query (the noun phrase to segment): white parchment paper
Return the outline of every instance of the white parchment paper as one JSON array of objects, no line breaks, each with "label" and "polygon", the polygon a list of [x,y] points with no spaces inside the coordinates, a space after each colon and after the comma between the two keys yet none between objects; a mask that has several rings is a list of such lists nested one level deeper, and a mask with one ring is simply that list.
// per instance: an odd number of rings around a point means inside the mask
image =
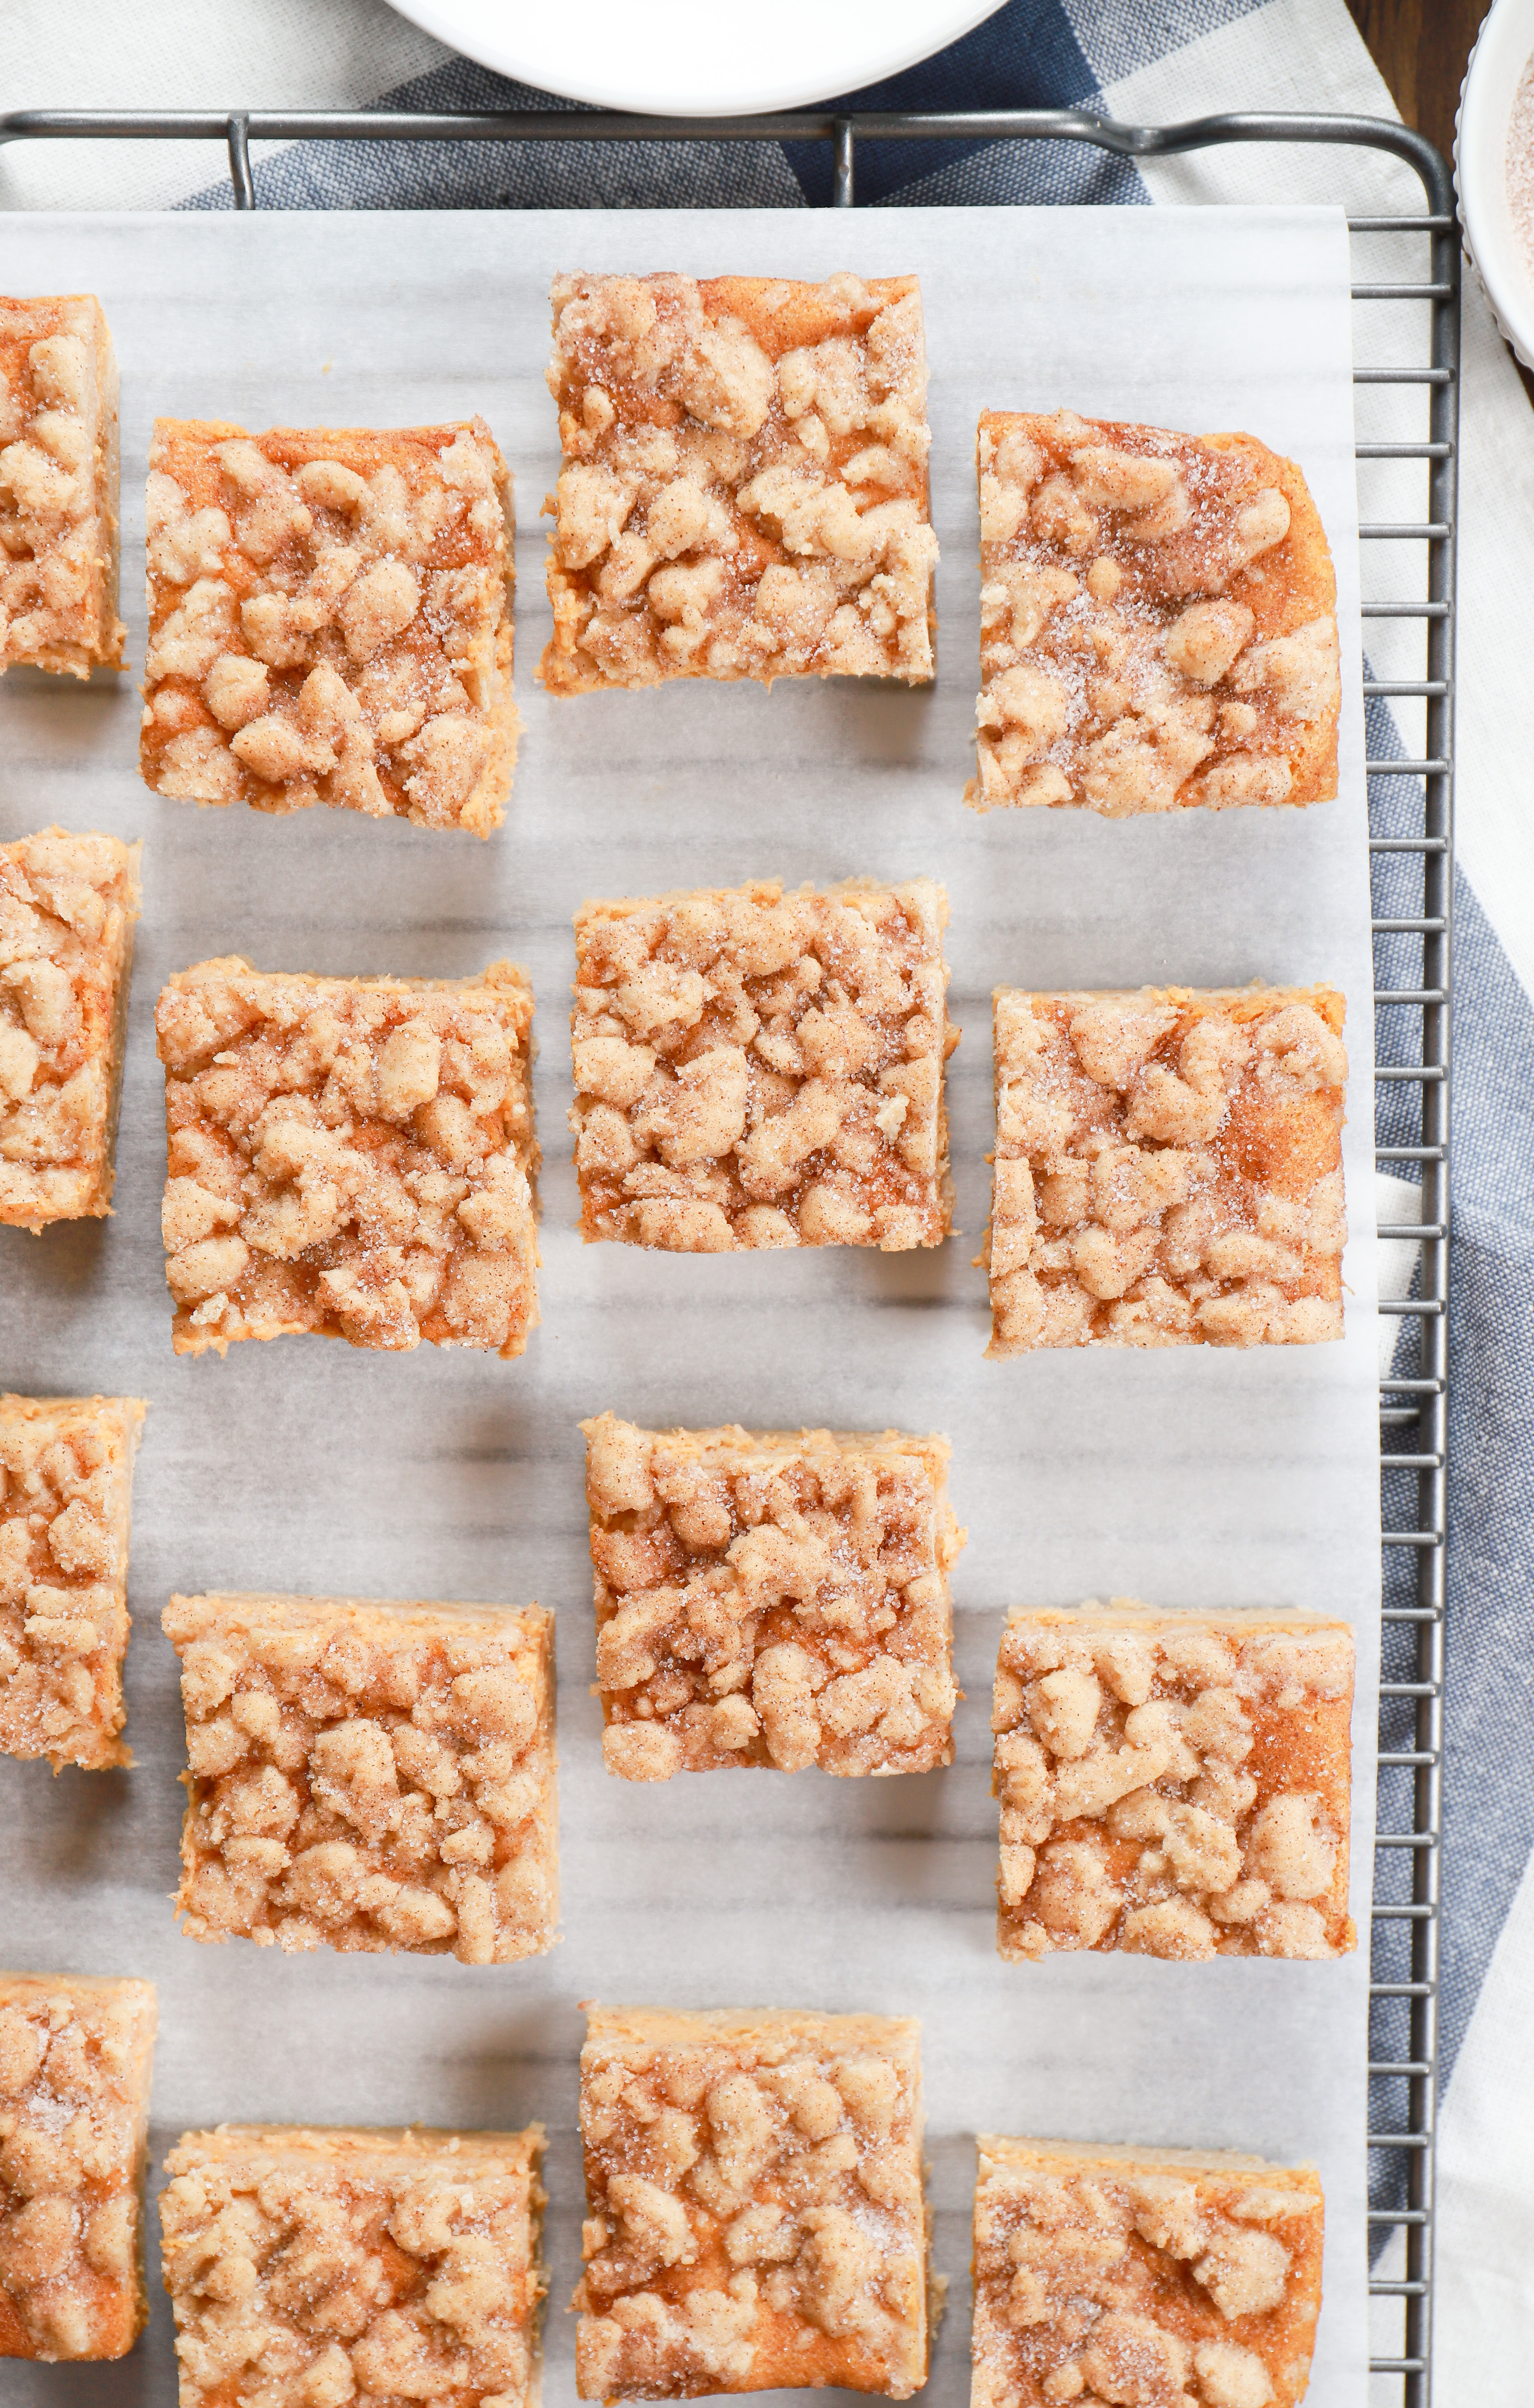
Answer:
[{"label": "white parchment paper", "polygon": [[[0,1960],[10,1967],[138,1973],[160,1985],[152,2144],[221,2118],[550,2128],[549,2400],[574,2400],[569,2292],[578,2272],[577,2001],[783,2004],[922,2016],[939,2266],[953,2278],[928,2397],[949,2408],[968,2400],[969,2211],[975,2130],[1240,2147],[1320,2164],[1328,2200],[1326,2292],[1311,2400],[1321,2408],[1363,2401],[1366,1962],[1178,1965],[1094,1954],[1006,1966],[994,1954],[988,1695],[1005,1608],[1129,1592],[1165,1605],[1295,1604],[1352,1619],[1359,1637],[1353,1909],[1368,1940],[1379,1585],[1368,905],[1346,232],[1327,210],[884,210],[865,213],[23,216],[7,226],[7,289],[100,293],[122,363],[125,614],[141,667],[142,480],[152,414],[386,426],[483,411],[519,480],[518,692],[526,731],[508,825],[488,843],[320,810],[280,820],[161,800],[136,775],[136,694],[13,672],[0,690],[0,838],[56,822],[148,838],[114,1218],[46,1234],[0,1230],[0,1384],[36,1393],[134,1392],[151,1402],[135,1499],[127,1772],[92,1775],[0,1760]],[[549,701],[531,676],[548,630],[538,509],[558,469],[554,412],[544,387],[550,274],[569,268],[823,274],[920,272],[932,369],[940,676],[929,693],[806,681]],[[165,1154],[152,1003],[172,969],[233,950],[265,968],[458,976],[504,953],[530,966],[538,1003],[544,1322],[518,1364],[425,1348],[398,1357],[300,1339],[177,1361],[157,1226]],[[960,1235],[940,1250],[672,1257],[578,1242],[566,1109],[570,913],[581,898],[779,875],[791,882],[925,872],[947,883],[958,1050],[948,1073]],[[974,815],[962,809],[979,641],[973,433],[981,407],[1061,407],[1199,430],[1245,426],[1303,464],[1338,562],[1344,688],[1341,798],[1317,808],[1105,822],[1084,811]],[[172,1924],[183,1747],[174,1656],[157,1624],[166,1594],[212,1586],[548,1604],[558,1610],[564,1944],[523,1967],[200,1946]],[[992,986],[1335,982],[1349,997],[1347,1340],[1296,1350],[1083,1351],[987,1363],[984,1279],[970,1266],[988,1207]],[[883,1783],[741,1771],[630,1788],[601,1772],[579,1417],[607,1407],[640,1421],[946,1430],[967,1547],[954,1580],[961,1706],[952,1770]],[[20,2408],[146,2408],[172,2398],[170,2316],[157,2287],[150,2334],[118,2368],[7,2367],[0,2390]]]}]

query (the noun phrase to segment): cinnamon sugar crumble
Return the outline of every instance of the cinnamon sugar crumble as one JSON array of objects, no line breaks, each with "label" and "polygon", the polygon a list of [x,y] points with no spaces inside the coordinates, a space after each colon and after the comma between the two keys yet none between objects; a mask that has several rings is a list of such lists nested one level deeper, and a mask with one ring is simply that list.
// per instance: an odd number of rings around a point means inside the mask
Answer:
[{"label": "cinnamon sugar crumble", "polygon": [[218,1942],[237,1935],[283,1949],[451,1954],[464,1964],[503,1963],[552,1947],[558,1903],[552,1613],[545,1611],[264,1596],[172,1598],[162,1624],[180,1657],[189,1762],[179,1909],[191,1937]]},{"label": "cinnamon sugar crumble", "polygon": [[891,888],[857,881],[823,894],[767,883],[639,901],[587,903],[575,917],[578,979],[571,1022],[577,1097],[572,1112],[584,1236],[681,1251],[864,1243],[890,1251],[940,1244],[952,1220],[942,1065],[959,1038],[946,1018],[945,893],[925,879]]},{"label": "cinnamon sugar crumble", "polygon": [[547,574],[556,629],[539,673],[553,693],[650,685],[675,677],[878,676],[925,682],[934,675],[932,591],[938,546],[929,523],[925,343],[918,280],[839,275],[820,284],[733,276],[702,280],[665,274],[646,277],[559,277],[552,287],[554,351],[547,380],[560,409],[563,472],[546,508],[557,517]]},{"label": "cinnamon sugar crumble", "polygon": [[47,1757],[55,1773],[66,1763],[93,1770],[128,1765],[132,1752],[117,1738],[124,1724],[122,1670],[129,1632],[126,1590],[133,1463],[147,1407],[136,1398],[43,1399],[0,1395],[0,1752],[24,1758]]},{"label": "cinnamon sugar crumble", "polygon": [[1341,1257],[1346,1237],[1340,1146],[1347,1059],[1341,1038],[1345,1003],[1332,989],[1030,994],[998,988],[995,999],[996,1137],[992,1216],[981,1261],[989,1268],[994,1354],[1096,1342],[1134,1345],[1308,1343],[1342,1338]]},{"label": "cinnamon sugar crumble", "polygon": [[52,2362],[122,2358],[132,2347],[148,2315],[142,2275],[141,2194],[156,2010],[154,1987],[142,1981],[63,1975],[0,1974],[0,2358]]},{"label": "cinnamon sugar crumble", "polygon": [[1133,2402],[1143,2408],[1296,2408],[1307,2390],[1321,2297],[1324,2201],[1315,2172],[1231,2154],[981,2136],[974,2214],[973,2408],[1063,2408],[1063,2403]]},{"label": "cinnamon sugar crumble", "polygon": [[1251,1614],[1157,1613],[1117,1599],[1107,1612],[1092,1602],[1072,1612],[1013,1611],[1000,1646],[995,1691],[993,1789],[1002,1802],[997,1949],[1007,1958],[1039,1958],[1059,1950],[1119,1950],[1181,1960],[1236,1955],[1319,1959],[1339,1956],[1356,1945],[1348,1906],[1354,1641],[1346,1624]]},{"label": "cinnamon sugar crumble", "polygon": [[1520,76],[1509,118],[1505,157],[1505,167],[1508,199],[1517,243],[1526,275],[1534,281],[1534,55],[1530,56]]},{"label": "cinnamon sugar crumble", "polygon": [[1336,796],[1340,688],[1334,577],[1324,530],[1299,468],[1247,435],[1196,437],[1060,412],[1052,417],[987,412],[980,422],[982,690],[978,701],[978,774],[965,798],[981,810],[998,805],[1085,806],[1111,817],[1195,806],[1302,804]]},{"label": "cinnamon sugar crumble", "polygon": [[542,2128],[513,2133],[222,2126],[184,2135],[165,2162],[170,2180],[160,2197],[165,2278],[175,2310],[181,2408],[333,2408],[430,2400],[457,2408],[536,2408],[539,2386],[538,2319],[545,2282],[538,2250],[545,2193],[538,2178]]},{"label": "cinnamon sugar crumble", "polygon": [[488,427],[480,418],[436,428],[275,430],[254,437],[232,423],[159,420],[154,430],[147,502],[150,630],[140,759],[145,782],[167,796],[281,812],[320,804],[485,836],[501,824],[511,783],[518,724],[511,694],[511,476]]},{"label": "cinnamon sugar crumble", "polygon": [[118,376],[111,340],[98,299],[83,294],[24,299],[0,298],[0,670],[21,664],[86,679],[93,666],[122,666],[125,630],[119,617],[119,497]]},{"label": "cinnamon sugar crumble", "polygon": [[581,2106],[588,2209],[582,2238],[584,2273],[576,2292],[578,2394],[584,2399],[667,2399],[825,2384],[906,2400],[926,2380],[929,2345],[926,2214],[924,2207],[918,2025],[884,2017],[774,2011],[691,2013],[593,2008],[581,2062]]},{"label": "cinnamon sugar crumble", "polygon": [[313,1331],[375,1349],[408,1350],[425,1340],[520,1355],[537,1318],[536,1148],[530,1080],[532,994],[523,971],[503,961],[465,981],[325,978],[303,973],[261,973],[236,956],[179,972],[162,993],[155,1015],[160,1056],[165,1067],[169,1173],[162,1213],[177,1353],[224,1352],[229,1341]]},{"label": "cinnamon sugar crumble", "polygon": [[125,1039],[134,926],[140,904],[139,847],[102,835],[75,836],[53,827],[0,847],[0,1222],[39,1232],[50,1223],[108,1213],[113,1185],[113,1153]]},{"label": "cinnamon sugar crumble", "polygon": [[653,1434],[605,1415],[584,1424],[605,1766],[634,1781],[741,1765],[889,1775],[951,1763],[954,1689],[948,1571],[965,1540],[946,1501],[948,1443],[938,1438],[752,1433],[738,1427]]}]

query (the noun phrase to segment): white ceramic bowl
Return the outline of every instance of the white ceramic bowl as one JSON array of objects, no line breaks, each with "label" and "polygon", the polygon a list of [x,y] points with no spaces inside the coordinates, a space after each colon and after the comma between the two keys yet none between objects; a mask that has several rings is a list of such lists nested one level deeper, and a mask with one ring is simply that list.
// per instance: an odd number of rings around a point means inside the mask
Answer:
[{"label": "white ceramic bowl", "polygon": [[1525,365],[1534,367],[1534,268],[1520,240],[1512,208],[1507,173],[1507,143],[1514,99],[1534,49],[1534,0],[1498,0],[1483,25],[1468,66],[1456,120],[1455,168],[1466,247],[1484,284],[1499,326]]},{"label": "white ceramic bowl", "polygon": [[681,116],[737,115],[801,106],[874,82],[933,54],[996,12],[1002,0],[775,0],[760,11],[720,0],[580,0],[580,6],[540,5],[540,0],[393,0],[399,12],[451,46],[509,77],[564,96],[625,111]]}]

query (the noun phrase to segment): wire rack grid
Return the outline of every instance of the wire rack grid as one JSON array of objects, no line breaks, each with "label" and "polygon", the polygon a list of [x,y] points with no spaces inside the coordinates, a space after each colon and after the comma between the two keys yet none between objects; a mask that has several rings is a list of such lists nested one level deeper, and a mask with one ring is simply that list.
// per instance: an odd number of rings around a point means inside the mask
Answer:
[{"label": "wire rack grid", "polygon": [[[1380,1223],[1381,1240],[1413,1251],[1411,1293],[1380,1304],[1400,1331],[1381,1385],[1384,1653],[1382,1683],[1370,1996],[1370,2293],[1398,2318],[1398,2348],[1370,2359],[1371,2403],[1398,2383],[1400,2408],[1429,2408],[1431,2368],[1449,1349],[1451,958],[1460,254],[1449,167],[1434,145],[1394,121],[1339,115],[1228,113],[1166,127],[1125,125],[1082,111],[785,113],[743,119],[673,119],[571,108],[516,112],[13,112],[0,116],[0,145],[25,140],[179,140],[225,144],[235,208],[257,207],[251,143],[824,143],[831,147],[833,207],[853,208],[859,141],[1082,144],[1133,161],[1237,144],[1325,144],[1386,152],[1416,171],[1426,206],[1421,212],[1349,218],[1351,235],[1414,241],[1412,268],[1352,286],[1355,304],[1419,304],[1426,308],[1426,357],[1355,369],[1356,408],[1365,425],[1383,404],[1384,438],[1357,441],[1358,463],[1418,464],[1424,489],[1420,519],[1364,521],[1366,622],[1415,623],[1421,635],[1421,675],[1366,679],[1376,978],[1376,1163],[1418,1188],[1419,1219]],[[1372,548],[1408,546],[1420,564],[1420,593],[1368,599]],[[1420,706],[1420,751],[1396,734],[1399,703]]]}]

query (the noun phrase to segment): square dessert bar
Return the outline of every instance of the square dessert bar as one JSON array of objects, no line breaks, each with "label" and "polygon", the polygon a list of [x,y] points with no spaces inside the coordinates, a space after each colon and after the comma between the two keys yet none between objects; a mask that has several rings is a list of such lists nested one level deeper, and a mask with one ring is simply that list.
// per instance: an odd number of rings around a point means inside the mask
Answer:
[{"label": "square dessert bar", "polygon": [[539,1609],[211,1594],[170,1598],[162,1625],[180,1658],[189,1763],[178,1909],[188,1935],[210,1942],[239,1935],[281,1949],[451,1954],[466,1965],[508,1962],[552,1947],[558,1909],[552,1613]]},{"label": "square dessert bar", "polygon": [[176,2320],[181,2408],[340,2408],[340,2402],[451,2401],[452,2408],[536,2408],[539,2386],[538,2321],[545,2284],[538,2248],[544,2192],[538,2179],[542,2128],[509,2133],[228,2126],[185,2134],[165,2160],[169,2182],[160,2197],[164,2272]]},{"label": "square dessert bar", "polygon": [[1345,999],[1330,988],[1286,989],[1254,986],[1242,990],[1034,994],[998,988],[995,996],[996,1146],[992,1215],[981,1261],[989,1269],[994,1355],[1098,1342],[1139,1346],[1296,1344],[1342,1339],[1341,1258],[1346,1237],[1340,1143],[1348,1062],[1341,1037]]},{"label": "square dessert bar", "polygon": [[925,2382],[928,2366],[928,2227],[923,2194],[919,2028],[914,2021],[790,2011],[685,2012],[592,2008],[581,2064],[581,2109],[588,2209],[582,2235],[583,2276],[577,2289],[577,2390],[582,2399],[666,2399],[829,2385],[906,2400]]},{"label": "square dessert bar", "polygon": [[1001,1641],[995,1688],[993,1790],[1002,1800],[996,1948],[1005,1958],[1040,1958],[1060,1950],[1119,1950],[1183,1961],[1230,1956],[1334,1959],[1356,1945],[1348,1908],[1354,1641],[1346,1624],[1270,1613],[1156,1612],[1129,1599],[1067,1612],[1014,1610]]},{"label": "square dessert bar", "polygon": [[142,2193],[156,2009],[154,1986],[140,1980],[0,1972],[0,2092],[4,2098],[4,2146],[0,2153],[0,2358],[50,2361],[117,2359],[129,2353],[147,2318],[142,2267]]},{"label": "square dessert bar", "polygon": [[557,517],[547,573],[555,629],[539,674],[553,693],[652,685],[675,677],[878,676],[920,682],[933,678],[935,538],[929,519],[925,336],[917,279],[837,276],[819,283],[737,276],[705,280],[664,275],[560,277],[552,286],[554,349],[547,380],[558,405],[564,466],[548,507]]},{"label": "square dessert bar", "polygon": [[1294,2408],[1306,2392],[1321,2300],[1324,2200],[1316,2172],[1232,2153],[980,2136],[975,2210],[972,2408],[1055,2408],[1062,2402],[1127,2401],[1156,2408]]},{"label": "square dessert bar", "polygon": [[895,888],[857,881],[823,893],[769,883],[629,901],[586,903],[575,917],[578,982],[571,1023],[577,1098],[572,1112],[584,1236],[678,1251],[862,1243],[891,1251],[940,1244],[950,1227],[952,1202],[942,1068],[959,1035],[947,1023],[941,935],[948,917],[944,890],[922,878]]},{"label": "square dessert bar", "polygon": [[122,666],[125,630],[119,617],[119,483],[118,375],[110,337],[99,301],[92,294],[0,299],[0,672],[16,664],[87,678],[93,666]]},{"label": "square dessert bar", "polygon": [[74,836],[55,827],[0,846],[0,1222],[38,1233],[52,1222],[108,1214],[113,1187],[113,1155],[125,1041],[134,927],[139,910],[139,847],[102,835]]},{"label": "square dessert bar", "polygon": [[133,1466],[147,1406],[135,1398],[44,1399],[0,1395],[0,1752],[19,1757],[47,1756],[56,1773],[65,1763],[94,1770],[129,1764],[132,1753],[118,1738],[125,1720],[122,1675],[128,1639],[127,1578]]},{"label": "square dessert bar", "polygon": [[321,804],[484,836],[500,824],[511,784],[518,724],[512,695],[512,508],[510,473],[487,426],[480,418],[433,428],[277,430],[254,437],[232,423],[159,420],[154,430],[147,500],[150,633],[140,758],[145,782],[167,796],[280,812]]},{"label": "square dessert bar", "polygon": [[1336,796],[1340,689],[1335,580],[1324,529],[1299,468],[1245,433],[1199,437],[1061,413],[1049,417],[987,412],[980,422],[982,689],[978,702],[978,777],[965,796],[974,805],[1077,806],[1117,816],[1197,806],[1305,804]]},{"label": "square dessert bar", "polygon": [[920,1772],[951,1762],[954,1690],[948,1572],[965,1541],[947,1500],[947,1440],[897,1434],[752,1433],[738,1427],[656,1434],[604,1415],[584,1424],[605,1765],[610,1772],[639,1781],[733,1766],[808,1767],[843,1774]]},{"label": "square dessert bar", "polygon": [[264,974],[233,955],[179,972],[161,994],[156,1012],[159,1055],[165,1068],[168,1172],[162,1218],[178,1354],[305,1331],[343,1338],[355,1346],[406,1351],[424,1340],[519,1355],[537,1319],[536,1148],[530,1073],[533,998],[524,972],[504,961],[466,981],[328,978],[303,973]]}]

